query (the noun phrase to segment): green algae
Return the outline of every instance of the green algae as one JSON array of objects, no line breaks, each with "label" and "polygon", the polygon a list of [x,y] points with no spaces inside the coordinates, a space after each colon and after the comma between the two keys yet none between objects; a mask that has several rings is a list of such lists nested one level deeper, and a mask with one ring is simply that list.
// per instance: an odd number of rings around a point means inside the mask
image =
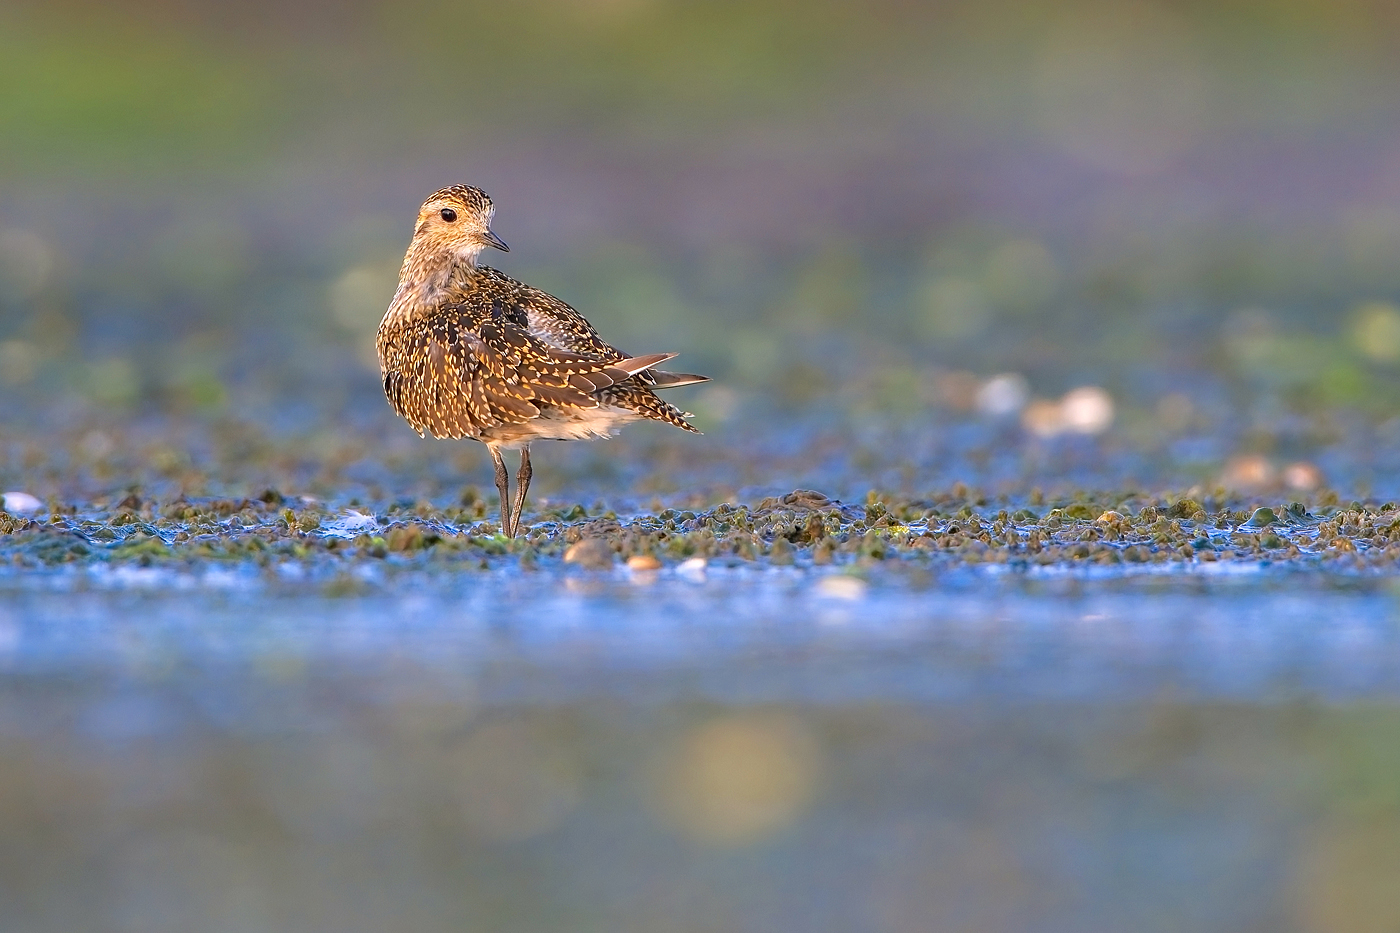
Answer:
[{"label": "green algae", "polygon": [[1125,568],[1162,563],[1184,569],[1222,563],[1389,568],[1400,558],[1400,510],[1395,505],[1352,502],[1348,508],[1296,502],[1272,506],[1226,497],[1085,493],[1071,500],[1045,501],[1043,514],[1007,496],[986,496],[962,485],[918,499],[875,490],[858,506],[806,489],[753,502],[723,502],[706,509],[665,508],[617,517],[607,508],[591,511],[581,503],[553,504],[527,516],[523,534],[514,540],[501,537],[497,524],[477,517],[486,504],[478,497],[442,508],[426,500],[396,502],[370,512],[292,497],[271,489],[256,499],[128,496],[116,502],[68,502],[43,521],[0,514],[0,562],[16,568],[103,564],[196,568],[207,563],[256,568],[296,562],[308,566],[328,587],[350,594],[365,586],[333,584],[359,564],[437,572],[472,571],[500,564],[528,569],[555,564],[602,571],[634,557],[655,557],[665,566],[696,558],[765,566],[888,565],[892,562],[942,568],[1000,566],[1025,571],[1053,567]]},{"label": "green algae", "polygon": [[1255,510],[1246,524],[1246,527],[1253,528],[1263,528],[1271,525],[1279,520],[1274,510],[1267,507],[1262,507]]}]

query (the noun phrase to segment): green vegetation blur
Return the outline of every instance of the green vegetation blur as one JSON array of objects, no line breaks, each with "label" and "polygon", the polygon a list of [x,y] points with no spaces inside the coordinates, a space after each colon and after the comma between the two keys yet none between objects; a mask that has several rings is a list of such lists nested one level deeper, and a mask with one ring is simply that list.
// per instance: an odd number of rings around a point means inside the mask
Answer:
[{"label": "green vegetation blur", "polygon": [[371,346],[419,201],[441,184],[473,182],[497,200],[496,229],[513,248],[492,263],[573,303],[628,352],[681,350],[684,367],[719,377],[685,403],[712,420],[754,405],[912,417],[931,407],[966,407],[966,378],[1019,373],[1037,395],[1101,384],[1128,410],[1270,412],[1326,419],[1340,409],[1382,422],[1400,407],[1400,75],[1400,8],[1380,0],[1229,0],[1219,3],[952,0],[943,3],[617,0],[214,4],[205,0],[11,3],[0,6],[0,375],[8,422],[158,413],[296,419],[333,413],[383,419]]}]

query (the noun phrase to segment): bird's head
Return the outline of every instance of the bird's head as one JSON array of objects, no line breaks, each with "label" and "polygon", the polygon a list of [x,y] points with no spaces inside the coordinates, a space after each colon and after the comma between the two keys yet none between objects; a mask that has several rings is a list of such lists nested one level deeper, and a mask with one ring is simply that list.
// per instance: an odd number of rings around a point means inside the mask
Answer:
[{"label": "bird's head", "polygon": [[420,210],[414,234],[415,243],[432,251],[450,254],[467,265],[474,266],[478,255],[483,248],[492,247],[509,252],[508,246],[489,229],[495,207],[487,194],[478,188],[464,185],[454,185],[437,191],[425,201]]}]

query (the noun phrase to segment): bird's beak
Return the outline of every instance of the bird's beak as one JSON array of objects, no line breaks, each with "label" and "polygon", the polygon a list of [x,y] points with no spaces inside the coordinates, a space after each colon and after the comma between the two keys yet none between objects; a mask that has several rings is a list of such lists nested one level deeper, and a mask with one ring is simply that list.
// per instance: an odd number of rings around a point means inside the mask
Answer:
[{"label": "bird's beak", "polygon": [[509,252],[509,248],[506,243],[490,230],[486,230],[482,235],[487,244],[504,252]]}]

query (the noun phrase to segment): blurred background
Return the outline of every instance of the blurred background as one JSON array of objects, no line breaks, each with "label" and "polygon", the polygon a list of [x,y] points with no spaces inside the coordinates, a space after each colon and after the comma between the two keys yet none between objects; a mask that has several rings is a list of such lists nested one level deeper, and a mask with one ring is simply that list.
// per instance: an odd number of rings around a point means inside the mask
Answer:
[{"label": "blurred background", "polygon": [[[277,2],[0,0],[0,486],[111,524],[155,521],[152,501],[216,495],[374,511],[476,504],[489,479],[480,445],[420,442],[383,402],[372,344],[421,200],[441,185],[471,182],[494,196],[497,231],[513,248],[489,262],[572,303],[626,351],[681,351],[678,367],[716,380],[672,395],[707,436],[638,427],[613,444],[549,445],[536,460],[536,499],[659,510],[814,488],[861,502],[870,488],[987,504],[956,479],[1041,510],[1043,488],[1192,492],[1231,506],[1400,494],[1400,6],[1387,0],[866,0],[590,0]],[[1248,568],[1237,575],[995,575],[896,559],[823,587],[805,569],[734,560],[691,578],[591,575],[554,563],[534,572],[493,550],[477,571],[422,560],[321,586],[293,540],[275,560],[172,570],[91,558],[92,570],[0,568],[0,928],[17,931],[509,930],[718,931],[1207,930],[1394,931],[1398,925],[1397,602],[1386,573]]]},{"label": "blurred background", "polygon": [[[919,424],[948,415],[1015,420],[1031,439],[1109,431],[1138,447],[1184,438],[1171,457],[1238,486],[1282,484],[1290,463],[1312,467],[1330,444],[1391,449],[1400,444],[1400,154],[1396,86],[1400,9],[1382,0],[1248,2],[682,3],[659,0],[469,3],[35,3],[7,1],[0,10],[0,359],[7,425],[74,427],[155,414],[292,432],[393,423],[378,391],[371,337],[390,296],[417,204],[441,184],[471,182],[497,200],[497,229],[514,251],[489,259],[508,273],[565,297],[630,352],[681,350],[685,366],[718,379],[681,399],[710,428],[816,417]],[[1323,477],[1302,471],[1288,485],[1308,490]]]}]

